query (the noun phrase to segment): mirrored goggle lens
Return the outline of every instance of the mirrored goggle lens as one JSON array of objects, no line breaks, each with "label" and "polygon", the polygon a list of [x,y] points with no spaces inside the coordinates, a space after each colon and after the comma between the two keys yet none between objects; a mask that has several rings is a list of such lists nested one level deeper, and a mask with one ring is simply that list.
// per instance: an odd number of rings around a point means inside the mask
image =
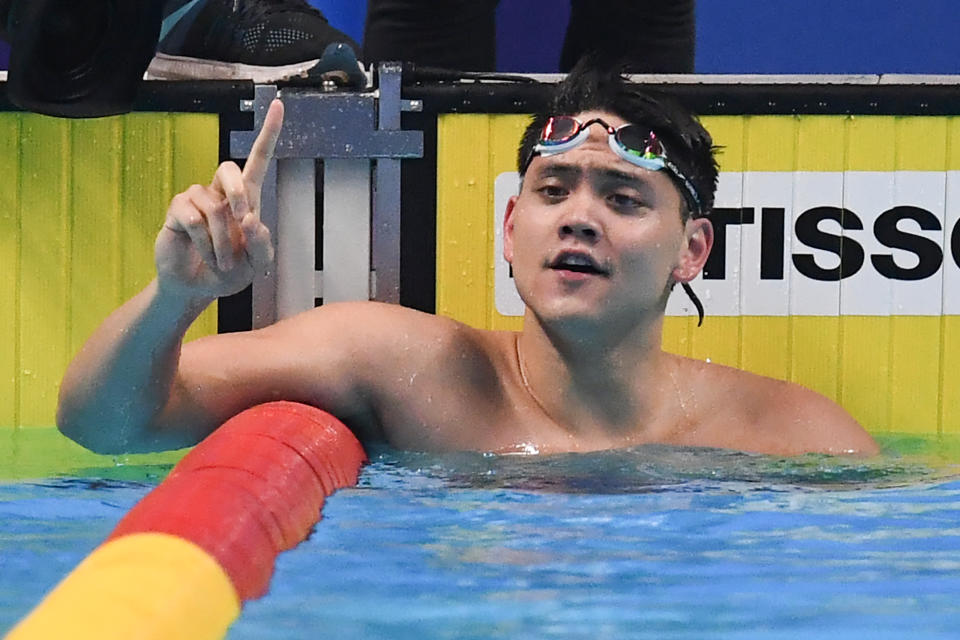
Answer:
[{"label": "mirrored goggle lens", "polygon": [[580,125],[574,118],[566,116],[556,116],[550,118],[542,131],[540,143],[545,144],[560,144],[568,141],[577,135],[580,130]]},{"label": "mirrored goggle lens", "polygon": [[663,146],[657,138],[652,132],[646,131],[634,125],[626,125],[616,131],[615,138],[619,145],[627,151],[634,155],[647,158],[658,157],[663,157],[666,155]]}]

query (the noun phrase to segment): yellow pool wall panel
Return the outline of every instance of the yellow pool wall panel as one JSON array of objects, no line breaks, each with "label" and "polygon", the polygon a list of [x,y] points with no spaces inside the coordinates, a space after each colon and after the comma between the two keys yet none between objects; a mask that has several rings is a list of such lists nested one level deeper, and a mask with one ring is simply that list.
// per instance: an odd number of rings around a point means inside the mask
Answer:
[{"label": "yellow pool wall panel", "polygon": [[[515,164],[516,142],[525,127],[525,119],[507,115],[466,114],[453,118],[441,115],[438,126],[438,147],[447,151],[438,161],[437,181],[438,193],[437,237],[444,240],[437,243],[437,271],[450,276],[457,286],[437,288],[436,308],[438,313],[456,318],[471,325],[503,329],[516,329],[522,325],[521,319],[499,315],[496,311],[493,299],[494,264],[489,254],[493,245],[493,179],[498,173]],[[440,215],[441,211],[457,211],[458,215]]]},{"label": "yellow pool wall panel", "polygon": [[[26,113],[0,112],[0,167],[9,182],[0,190],[0,323],[6,337],[0,345],[0,428],[53,425],[59,383],[67,364],[97,325],[120,304],[144,287],[154,276],[153,244],[172,195],[195,182],[208,182],[218,163],[218,115],[210,114],[137,113],[101,119],[67,120]],[[187,339],[216,332],[216,309],[213,305],[192,326]]]},{"label": "yellow pool wall panel", "polygon": [[[873,433],[959,434],[960,425],[960,317],[943,311],[942,305],[956,281],[947,279],[951,234],[959,217],[960,200],[948,188],[948,172],[960,171],[960,118],[947,116],[737,115],[701,118],[719,146],[720,173],[740,175],[742,182],[724,184],[725,201],[751,202],[754,177],[784,175],[785,191],[781,196],[799,212],[810,206],[811,198],[865,217],[871,212],[855,211],[864,194],[851,192],[866,173],[885,181],[870,196],[879,208],[904,204],[912,174],[927,172],[935,183],[923,196],[941,201],[943,234],[936,236],[943,253],[943,266],[930,280],[925,301],[942,311],[912,312],[903,281],[890,279],[873,288],[872,313],[847,311],[849,300],[863,294],[846,278],[815,303],[827,312],[810,314],[802,310],[809,302],[800,281],[790,274],[791,239],[786,242],[786,272],[780,294],[789,299],[789,312],[777,315],[726,312],[711,315],[711,305],[731,303],[710,298],[710,284],[694,283],[706,305],[707,317],[702,328],[691,315],[668,315],[664,320],[663,343],[666,350],[801,383],[839,402]],[[522,326],[522,316],[499,314],[494,305],[496,256],[492,239],[497,223],[492,190],[498,175],[516,171],[516,146],[529,115],[447,114],[438,121],[437,312],[482,328],[516,330]],[[745,271],[756,258],[743,252],[726,256],[735,271]],[[731,294],[744,307],[753,294],[746,284]],[[870,248],[866,245],[863,269],[872,268]],[[746,242],[742,225],[738,241]],[[869,220],[860,233],[869,233]],[[736,233],[728,226],[728,240]]]},{"label": "yellow pool wall panel", "polygon": [[4,334],[0,342],[0,428],[14,425],[17,412],[17,378],[19,343],[18,329],[19,301],[18,290],[20,259],[20,220],[18,207],[20,184],[20,155],[18,151],[20,140],[20,119],[0,118],[0,175],[7,176],[7,181],[0,190],[0,326]]}]

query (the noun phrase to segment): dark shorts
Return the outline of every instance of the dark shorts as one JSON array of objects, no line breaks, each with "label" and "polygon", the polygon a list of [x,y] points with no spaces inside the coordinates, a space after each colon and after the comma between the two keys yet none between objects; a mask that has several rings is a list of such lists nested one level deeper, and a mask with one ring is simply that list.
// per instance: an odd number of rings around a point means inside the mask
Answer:
[{"label": "dark shorts", "polygon": [[[496,0],[369,0],[364,39],[364,59],[368,62],[399,60],[423,65],[465,70],[493,71],[496,67]],[[695,24],[694,0],[571,0],[570,18],[560,58],[560,71],[568,71],[582,55],[590,51],[627,63],[627,71],[634,73],[693,73],[694,67]]]}]

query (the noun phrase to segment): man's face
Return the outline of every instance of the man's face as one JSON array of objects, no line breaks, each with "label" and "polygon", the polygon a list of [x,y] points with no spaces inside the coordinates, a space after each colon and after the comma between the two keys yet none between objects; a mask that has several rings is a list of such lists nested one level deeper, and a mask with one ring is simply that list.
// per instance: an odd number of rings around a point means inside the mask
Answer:
[{"label": "man's face", "polygon": [[[542,319],[609,319],[634,325],[644,317],[657,318],[662,314],[663,297],[670,283],[691,280],[702,267],[712,243],[712,228],[706,219],[683,221],[681,217],[682,196],[666,172],[639,168],[616,155],[608,145],[608,134],[601,125],[591,125],[588,141],[570,150],[550,157],[536,157],[529,166],[520,195],[510,200],[504,225],[504,257],[511,263],[519,292],[529,308]],[[576,116],[582,122],[598,117],[616,128],[626,122],[610,113],[588,112]]]}]

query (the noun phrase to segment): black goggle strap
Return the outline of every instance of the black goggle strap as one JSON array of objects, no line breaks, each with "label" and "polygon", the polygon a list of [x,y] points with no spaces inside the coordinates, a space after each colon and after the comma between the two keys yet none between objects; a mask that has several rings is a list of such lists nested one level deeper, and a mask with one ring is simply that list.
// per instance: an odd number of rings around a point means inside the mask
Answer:
[{"label": "black goggle strap", "polygon": [[698,314],[698,322],[697,326],[701,327],[704,317],[704,307],[688,282],[683,282],[681,285],[683,289],[693,303],[697,310]]},{"label": "black goggle strap", "polygon": [[684,188],[685,196],[691,209],[691,215],[695,218],[702,215],[702,206],[698,195],[695,188],[688,178],[682,173],[678,167],[664,156],[663,161],[666,167],[669,171]]}]

